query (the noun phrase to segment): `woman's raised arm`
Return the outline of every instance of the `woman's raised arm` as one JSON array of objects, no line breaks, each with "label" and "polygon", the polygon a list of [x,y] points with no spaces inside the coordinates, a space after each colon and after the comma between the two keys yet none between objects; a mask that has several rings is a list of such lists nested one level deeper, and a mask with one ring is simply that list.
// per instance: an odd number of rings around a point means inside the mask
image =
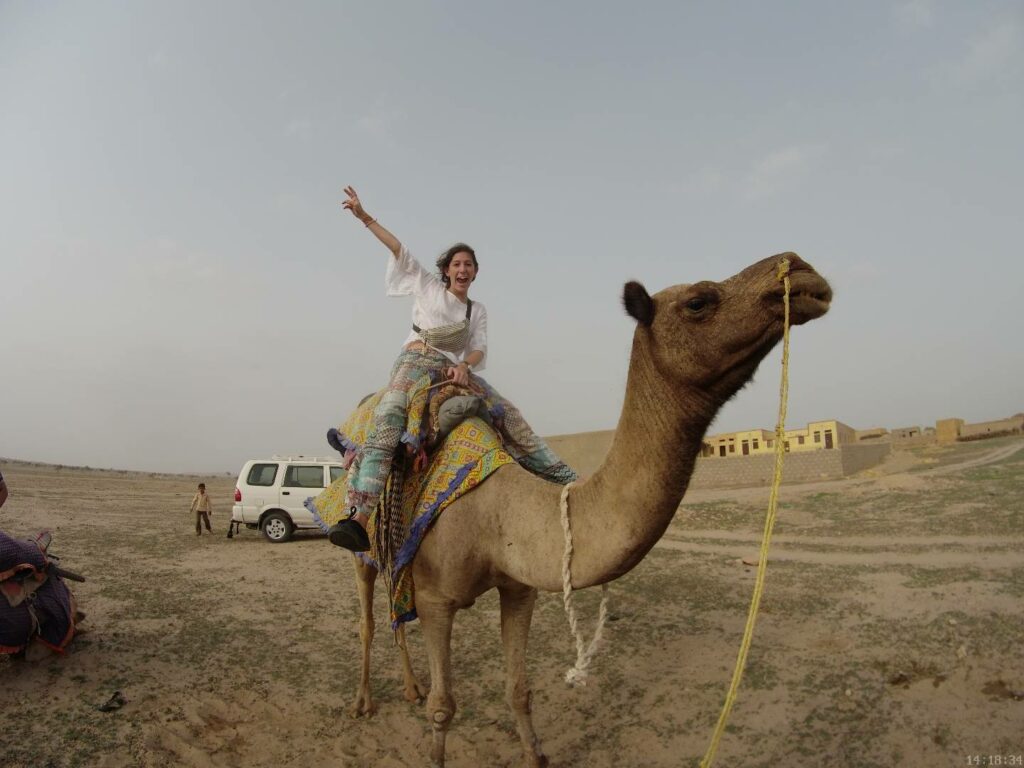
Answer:
[{"label": "woman's raised arm", "polygon": [[394,257],[398,257],[402,247],[399,240],[365,211],[357,194],[353,187],[347,186],[344,191],[348,198],[342,204],[344,208],[350,211],[390,250]]}]

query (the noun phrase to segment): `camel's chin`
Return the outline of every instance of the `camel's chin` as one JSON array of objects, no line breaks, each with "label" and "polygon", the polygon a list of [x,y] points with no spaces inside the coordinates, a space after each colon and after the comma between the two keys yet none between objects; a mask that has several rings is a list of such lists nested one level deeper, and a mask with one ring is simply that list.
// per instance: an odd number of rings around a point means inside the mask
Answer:
[{"label": "camel's chin", "polygon": [[791,297],[790,304],[790,325],[800,325],[825,315],[830,307],[830,303],[812,295],[804,294],[796,294]]}]

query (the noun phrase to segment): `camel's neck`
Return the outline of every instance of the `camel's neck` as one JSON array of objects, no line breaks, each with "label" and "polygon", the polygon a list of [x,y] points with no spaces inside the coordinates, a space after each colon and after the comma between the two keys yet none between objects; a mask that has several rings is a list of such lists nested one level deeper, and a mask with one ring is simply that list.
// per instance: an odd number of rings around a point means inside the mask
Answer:
[{"label": "camel's neck", "polygon": [[684,495],[706,430],[721,404],[697,388],[675,386],[659,373],[648,351],[641,348],[645,342],[639,333],[634,341],[624,405],[609,454],[595,475],[571,489],[569,499],[575,553],[572,568],[574,586],[581,587],[612,580],[633,568],[663,534]]}]

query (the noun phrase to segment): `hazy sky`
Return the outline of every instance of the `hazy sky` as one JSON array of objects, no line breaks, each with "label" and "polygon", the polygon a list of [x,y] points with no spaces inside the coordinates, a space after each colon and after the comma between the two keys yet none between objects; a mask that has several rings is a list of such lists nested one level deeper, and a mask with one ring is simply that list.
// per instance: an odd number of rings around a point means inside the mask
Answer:
[{"label": "hazy sky", "polygon": [[[329,455],[324,436],[365,393],[382,386],[410,322],[410,300],[384,297],[385,249],[339,205],[343,185],[354,184],[369,209],[427,264],[456,239],[476,247],[482,270],[472,292],[490,314],[489,381],[518,405],[542,435],[612,428],[620,413],[632,324],[620,308],[621,284],[635,277],[653,292],[675,283],[724,278],[762,257],[794,249],[832,281],[836,296],[830,315],[793,333],[790,425],[833,416],[855,427],[927,425],[947,415],[982,421],[1024,410],[1022,213],[1024,209],[1024,5],[1020,2],[795,3],[413,2],[0,2],[0,457],[167,471],[237,471],[244,459],[286,452]],[[712,432],[774,425],[779,351],[763,363],[756,381],[722,411]]]}]

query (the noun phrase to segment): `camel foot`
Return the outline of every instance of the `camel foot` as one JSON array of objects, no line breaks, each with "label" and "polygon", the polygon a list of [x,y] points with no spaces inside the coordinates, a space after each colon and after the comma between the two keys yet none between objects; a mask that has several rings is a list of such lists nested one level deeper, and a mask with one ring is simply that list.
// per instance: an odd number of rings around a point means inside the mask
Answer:
[{"label": "camel foot", "polygon": [[430,719],[433,732],[433,738],[430,752],[431,764],[434,768],[443,768],[445,764],[445,752],[446,734],[451,722],[454,713],[442,709],[434,712]]},{"label": "camel foot", "polygon": [[373,701],[368,691],[366,692],[360,692],[353,703],[348,709],[348,713],[351,718],[356,719],[362,716],[372,717],[377,711],[377,706]]},{"label": "camel foot", "polygon": [[421,703],[426,697],[427,693],[417,681],[412,681],[412,683],[405,686],[404,695],[405,700],[411,703]]}]

